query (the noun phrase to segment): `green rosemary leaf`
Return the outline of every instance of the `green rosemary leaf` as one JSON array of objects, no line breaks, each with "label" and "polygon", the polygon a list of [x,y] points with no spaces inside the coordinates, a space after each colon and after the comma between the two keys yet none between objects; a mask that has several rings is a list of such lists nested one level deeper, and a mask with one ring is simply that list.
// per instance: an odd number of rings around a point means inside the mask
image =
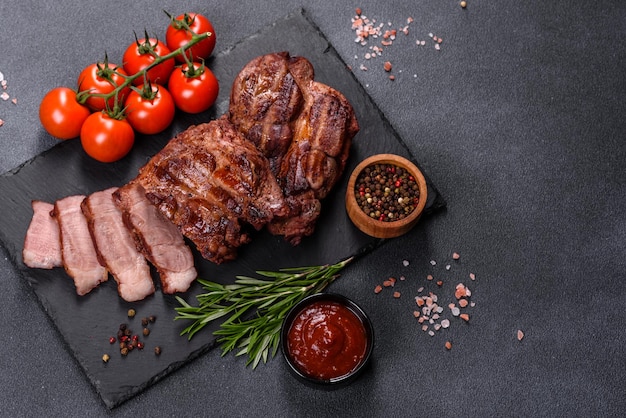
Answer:
[{"label": "green rosemary leaf", "polygon": [[264,285],[268,284],[268,281],[249,277],[245,276],[236,276],[236,283],[242,285]]},{"label": "green rosemary leaf", "polygon": [[[214,334],[222,347],[222,356],[234,350],[236,356],[247,355],[246,366],[251,365],[254,370],[260,362],[266,363],[269,358],[275,356],[278,351],[280,343],[280,331],[284,317],[293,306],[308,295],[320,292],[339,277],[339,272],[353,260],[349,258],[333,265],[327,265],[281,269],[277,271],[256,271],[263,279],[236,275],[235,284],[224,285],[202,279],[198,280],[205,292],[197,296],[198,306],[193,306],[181,298],[176,296],[180,306],[175,308],[177,313],[176,320],[189,320],[193,322],[180,333],[190,339],[210,322],[226,317]],[[257,311],[246,320],[244,315]]]}]

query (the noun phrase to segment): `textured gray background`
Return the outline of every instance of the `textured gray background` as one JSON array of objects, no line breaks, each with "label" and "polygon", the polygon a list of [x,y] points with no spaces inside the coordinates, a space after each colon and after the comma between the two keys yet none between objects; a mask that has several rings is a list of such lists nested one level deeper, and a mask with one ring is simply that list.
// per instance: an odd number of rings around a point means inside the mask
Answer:
[{"label": "textured gray background", "polygon": [[[447,200],[448,210],[424,221],[409,235],[392,241],[349,268],[331,289],[355,298],[371,316],[378,336],[372,370],[352,386],[330,393],[310,389],[293,380],[279,357],[254,371],[245,368],[242,359],[212,351],[111,412],[107,410],[69,353],[31,290],[4,256],[0,260],[0,314],[3,318],[0,352],[0,404],[6,416],[160,416],[175,414],[185,416],[384,416],[619,416],[626,411],[625,337],[626,287],[624,280],[626,230],[625,107],[626,3],[613,1],[470,1],[465,11],[453,0],[326,2],[314,0],[303,3],[284,1],[235,2],[217,1],[160,2],[28,1],[4,0],[0,5],[0,68],[8,82],[7,92],[19,102],[0,101],[0,172],[8,171],[57,143],[41,130],[36,113],[43,93],[58,85],[71,85],[80,69],[103,55],[120,56],[136,30],[158,31],[165,26],[163,8],[175,13],[195,10],[209,15],[215,26],[220,51],[298,7],[304,7],[370,93]],[[444,300],[459,280],[471,287],[475,304],[469,325],[454,321],[450,328],[431,337],[421,331],[412,314],[419,287],[434,288],[425,276],[431,273],[446,280],[442,289],[433,288]],[[362,58],[367,49],[356,44],[349,22],[357,5],[370,17],[399,28],[412,16],[408,37],[401,34],[383,56],[393,63],[396,81],[389,81],[380,60],[367,62]],[[388,276],[406,276],[396,287],[403,295],[395,300],[388,291],[377,295],[371,290]],[[444,39],[439,52],[434,49],[429,32]],[[459,262],[449,262],[453,250],[462,254]],[[514,336],[519,328],[527,334],[521,342]],[[447,339],[455,345],[449,353],[442,346]],[[468,272],[476,273],[476,282],[468,280]],[[414,44],[420,39],[428,41],[422,48]]]}]

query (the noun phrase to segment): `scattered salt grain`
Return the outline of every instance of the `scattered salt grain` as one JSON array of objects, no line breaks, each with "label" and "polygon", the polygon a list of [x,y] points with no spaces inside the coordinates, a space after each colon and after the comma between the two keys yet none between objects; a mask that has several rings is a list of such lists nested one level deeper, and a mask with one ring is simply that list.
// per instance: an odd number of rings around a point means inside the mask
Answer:
[{"label": "scattered salt grain", "polygon": [[409,267],[409,261],[407,260],[403,260],[403,266],[407,267],[408,265]]},{"label": "scattered salt grain", "polygon": [[520,342],[524,337],[524,332],[522,330],[518,330],[517,333],[517,338]]},{"label": "scattered salt grain", "polygon": [[7,101],[10,97],[8,93],[6,92],[2,92],[4,93],[0,94],[0,99],[5,100],[3,101]]},{"label": "scattered salt grain", "polygon": [[450,325],[450,321],[447,319],[443,319],[441,322],[441,327],[445,329],[447,329]]},{"label": "scattered salt grain", "polygon": [[460,255],[458,253],[454,252],[452,256],[452,257],[454,260],[458,260],[460,257]]},{"label": "scattered salt grain", "polygon": [[435,260],[431,260],[430,263],[431,265],[435,266],[436,265],[436,261]]}]

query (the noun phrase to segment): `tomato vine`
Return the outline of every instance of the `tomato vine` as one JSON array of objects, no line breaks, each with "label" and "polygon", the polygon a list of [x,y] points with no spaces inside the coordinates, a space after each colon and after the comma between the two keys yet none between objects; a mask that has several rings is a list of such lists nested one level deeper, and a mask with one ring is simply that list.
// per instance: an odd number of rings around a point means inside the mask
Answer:
[{"label": "tomato vine", "polygon": [[[203,62],[211,55],[215,42],[214,28],[205,16],[193,13],[186,13],[176,17],[165,11],[170,20],[165,37],[172,39],[171,43],[159,41],[157,37],[150,37],[146,30],[144,39],[135,38],[125,51],[122,66],[111,63],[106,53],[103,61],[92,64],[84,68],[79,75],[76,90],[65,87],[53,89],[44,96],[40,105],[39,114],[42,125],[49,134],[63,140],[80,136],[83,148],[89,155],[97,160],[109,162],[122,158],[131,149],[134,139],[130,140],[121,148],[128,151],[122,154],[117,152],[113,158],[107,144],[116,142],[101,139],[106,135],[113,137],[120,133],[111,128],[110,120],[125,121],[136,131],[143,134],[154,134],[163,130],[172,122],[176,108],[186,112],[198,113],[207,110],[216,100],[218,89],[218,82]],[[180,85],[180,74],[176,75],[177,81],[170,84],[173,74],[182,72],[186,79],[195,83],[184,83],[185,90],[196,85],[203,72],[211,79],[211,84],[195,87],[202,90],[193,97],[204,95],[202,102],[195,98],[192,106],[162,104],[161,102],[177,102],[176,98],[188,93],[170,90],[174,84]],[[101,112],[107,118],[89,118],[90,123],[84,127],[88,115]],[[191,74],[175,68],[177,60],[185,70],[191,68]],[[126,131],[123,136],[129,138],[126,124],[117,124]],[[127,102],[132,96],[132,104]],[[136,112],[131,117],[128,112]],[[80,118],[71,117],[80,114]]]}]

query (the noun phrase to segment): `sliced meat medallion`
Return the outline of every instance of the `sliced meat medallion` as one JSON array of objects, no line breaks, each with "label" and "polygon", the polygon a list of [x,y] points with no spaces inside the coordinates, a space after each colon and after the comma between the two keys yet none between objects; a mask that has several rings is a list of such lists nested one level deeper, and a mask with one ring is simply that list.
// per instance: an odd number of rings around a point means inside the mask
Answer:
[{"label": "sliced meat medallion", "polygon": [[189,247],[185,244],[182,234],[172,222],[164,217],[158,209],[147,199],[144,188],[139,183],[130,183],[117,190],[113,195],[116,205],[121,209],[124,222],[134,239],[138,249],[156,268],[160,277],[162,292],[168,294],[187,291],[191,284],[197,277],[193,256]]},{"label": "sliced meat medallion", "polygon": [[130,233],[124,224],[121,210],[115,205],[112,194],[117,188],[111,188],[90,194],[83,202],[81,206],[88,223],[89,231],[94,242],[98,258],[102,264],[107,268],[117,282],[119,295],[125,300],[130,302],[141,300],[154,293],[155,289],[148,264],[145,258],[137,249]]},{"label": "sliced meat medallion", "polygon": [[52,214],[58,222],[60,235],[62,260],[65,270],[74,281],[77,294],[84,295],[108,279],[108,272],[100,263],[91,237],[86,219],[81,210],[81,203],[86,197],[80,194],[66,197],[55,202]]},{"label": "sliced meat medallion", "polygon": [[59,227],[57,221],[51,214],[54,208],[53,204],[46,202],[35,200],[31,202],[33,211],[33,215],[25,237],[24,246],[22,251],[23,261],[25,265],[32,268],[51,269],[55,267],[61,267],[63,263],[61,252],[61,247]]}]

